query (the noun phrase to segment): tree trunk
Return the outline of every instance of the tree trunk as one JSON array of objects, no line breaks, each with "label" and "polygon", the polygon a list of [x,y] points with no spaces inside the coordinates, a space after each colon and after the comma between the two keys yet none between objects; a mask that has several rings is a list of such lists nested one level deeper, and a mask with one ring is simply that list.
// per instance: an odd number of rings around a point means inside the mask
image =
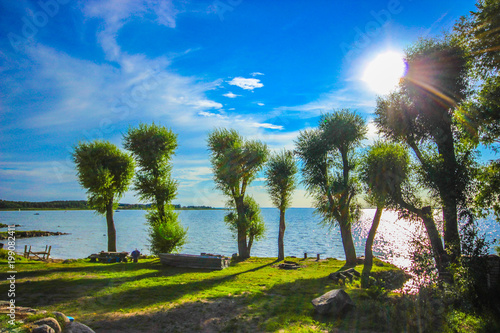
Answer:
[{"label": "tree trunk", "polygon": [[284,260],[284,235],[286,227],[285,222],[285,212],[284,210],[280,210],[280,222],[279,226],[278,245],[278,260]]},{"label": "tree trunk", "polygon": [[108,245],[108,252],[116,252],[116,232],[114,224],[113,215],[113,199],[110,199],[107,205],[106,206],[106,219],[107,223]]},{"label": "tree trunk", "polygon": [[373,263],[373,254],[372,249],[376,233],[381,217],[383,210],[383,206],[377,206],[375,214],[367,239],[365,249],[365,257],[364,266],[361,279],[361,287],[366,289],[369,285],[369,277]]},{"label": "tree trunk", "polygon": [[423,222],[430,241],[439,274],[442,278],[446,273],[446,269],[448,265],[449,261],[443,247],[443,244],[441,240],[441,237],[436,227],[435,223],[433,219],[431,208],[430,205],[422,208],[420,216]]},{"label": "tree trunk", "polygon": [[365,265],[372,266],[373,264],[373,256],[372,249],[377,229],[378,228],[381,217],[383,210],[383,206],[378,206],[376,210],[375,215],[373,219],[372,225],[367,238],[365,250]]},{"label": "tree trunk", "polygon": [[460,178],[458,164],[456,159],[453,134],[451,128],[451,118],[445,117],[447,121],[443,123],[440,134],[436,136],[436,140],[438,147],[438,151],[443,160],[444,173],[441,178],[439,184],[439,190],[441,199],[443,203],[444,235],[444,247],[448,250],[451,255],[451,260],[455,262],[460,256],[460,238],[458,228],[457,205],[460,197],[463,196],[464,186],[463,182],[457,181],[457,177]]},{"label": "tree trunk", "polygon": [[349,266],[355,266],[357,261],[356,260],[356,253],[352,237],[351,228],[350,224],[341,221],[340,226],[342,241],[346,259],[346,265]]},{"label": "tree trunk", "polygon": [[451,255],[451,261],[455,262],[459,259],[461,251],[460,244],[460,238],[458,230],[457,201],[453,194],[448,194],[443,196],[442,195],[443,205],[444,233],[444,242],[446,250],[449,250]]},{"label": "tree trunk", "polygon": [[238,247],[239,257],[242,259],[248,259],[250,256],[250,254],[247,243],[247,232],[246,223],[244,223],[244,210],[243,201],[245,197],[242,196],[235,198],[235,201],[238,217],[237,233],[238,239]]}]

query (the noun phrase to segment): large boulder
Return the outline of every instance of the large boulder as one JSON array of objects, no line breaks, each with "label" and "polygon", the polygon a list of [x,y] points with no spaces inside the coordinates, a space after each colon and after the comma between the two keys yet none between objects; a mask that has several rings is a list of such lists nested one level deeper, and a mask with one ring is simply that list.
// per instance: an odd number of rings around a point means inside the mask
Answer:
[{"label": "large boulder", "polygon": [[44,324],[35,328],[30,332],[34,333],[55,333],[55,330],[46,324]]},{"label": "large boulder", "polygon": [[311,301],[316,311],[320,314],[331,314],[335,316],[347,311],[355,306],[353,302],[349,296],[344,290],[340,289],[334,289],[317,298],[316,298]]},{"label": "large boulder", "polygon": [[85,325],[75,321],[73,321],[65,327],[63,333],[95,333],[92,329]]},{"label": "large boulder", "polygon": [[57,320],[53,318],[49,317],[43,319],[41,319],[34,322],[35,325],[40,326],[46,325],[52,328],[55,332],[56,333],[61,333],[61,328]]}]

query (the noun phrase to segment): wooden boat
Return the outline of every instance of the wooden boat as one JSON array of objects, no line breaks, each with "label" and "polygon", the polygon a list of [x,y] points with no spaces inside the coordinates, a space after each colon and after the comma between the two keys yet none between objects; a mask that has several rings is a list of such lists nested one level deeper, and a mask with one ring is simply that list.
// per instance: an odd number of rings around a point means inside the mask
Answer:
[{"label": "wooden boat", "polygon": [[219,255],[204,254],[198,255],[180,254],[160,253],[159,255],[161,263],[165,265],[173,266],[178,267],[197,268],[215,270],[221,270],[225,268],[229,267],[230,258]]}]

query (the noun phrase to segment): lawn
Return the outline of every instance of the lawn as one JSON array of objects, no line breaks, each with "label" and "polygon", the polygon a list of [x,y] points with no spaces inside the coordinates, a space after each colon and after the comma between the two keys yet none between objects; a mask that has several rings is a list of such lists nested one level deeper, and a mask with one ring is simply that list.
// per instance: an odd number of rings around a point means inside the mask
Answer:
[{"label": "lawn", "polygon": [[[414,302],[403,301],[410,296],[390,295],[386,297],[379,293],[368,294],[359,288],[359,279],[345,285],[334,284],[327,275],[343,268],[344,262],[334,259],[322,260],[286,258],[298,262],[302,267],[296,270],[281,270],[273,258],[252,258],[242,262],[232,263],[230,267],[221,271],[208,271],[195,269],[175,268],[162,265],[158,259],[145,259],[136,264],[130,263],[100,264],[82,260],[70,263],[46,263],[22,260],[17,262],[16,305],[52,311],[60,311],[91,327],[97,332],[266,332],[324,332],[334,329],[381,331],[396,331],[417,330],[425,313],[417,313]],[[339,318],[315,315],[311,300],[332,289],[344,288],[351,296],[356,304],[356,309]],[[400,272],[396,267],[378,261],[373,270],[375,275],[390,272]],[[0,294],[7,300],[7,277],[1,277]],[[6,265],[1,265],[2,276],[8,271]],[[360,265],[355,268],[360,273],[364,267]],[[5,326],[7,319],[4,315],[1,323]],[[428,326],[439,325],[430,320]]]}]

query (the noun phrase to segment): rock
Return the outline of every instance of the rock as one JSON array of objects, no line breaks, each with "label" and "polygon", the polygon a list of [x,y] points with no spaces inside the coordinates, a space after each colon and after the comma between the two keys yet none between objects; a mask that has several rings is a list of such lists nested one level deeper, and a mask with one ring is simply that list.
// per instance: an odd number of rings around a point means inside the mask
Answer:
[{"label": "rock", "polygon": [[316,298],[311,301],[316,311],[320,314],[332,314],[336,316],[344,312],[349,310],[355,306],[353,302],[349,296],[344,290],[340,289],[334,289],[317,298]]},{"label": "rock", "polygon": [[45,324],[42,325],[37,327],[32,330],[32,333],[55,333],[55,330],[51,327]]},{"label": "rock", "polygon": [[63,333],[95,333],[92,329],[85,325],[75,321],[73,321],[65,327]]},{"label": "rock", "polygon": [[53,318],[47,317],[48,318],[41,319],[34,322],[35,325],[41,326],[46,325],[50,327],[54,330],[55,333],[61,333],[61,328],[57,320]]},{"label": "rock", "polygon": [[67,325],[71,322],[70,321],[69,319],[65,314],[56,311],[57,312],[53,312],[53,315],[60,321],[64,322],[66,326]]},{"label": "rock", "polygon": [[78,261],[75,259],[67,259],[62,262],[64,264],[72,263]]}]

